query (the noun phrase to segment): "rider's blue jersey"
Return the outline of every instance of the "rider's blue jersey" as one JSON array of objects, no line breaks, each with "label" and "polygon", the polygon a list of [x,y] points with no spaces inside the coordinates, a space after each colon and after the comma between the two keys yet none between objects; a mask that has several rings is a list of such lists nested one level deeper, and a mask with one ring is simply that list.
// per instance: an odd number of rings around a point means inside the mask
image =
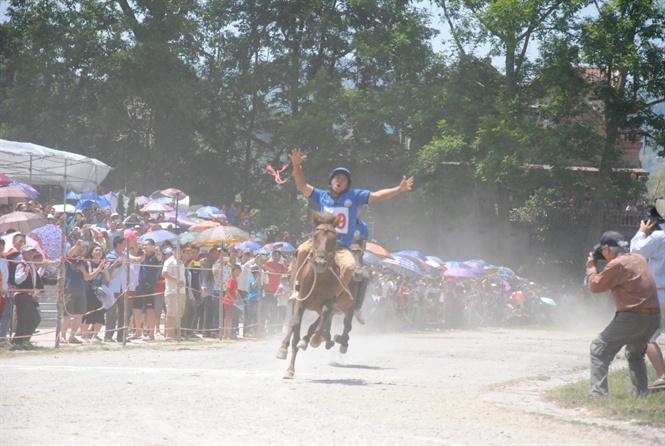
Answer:
[{"label": "rider's blue jersey", "polygon": [[363,237],[364,240],[367,241],[369,240],[369,229],[367,223],[359,218],[358,217],[356,224],[356,229],[353,235],[357,234]]},{"label": "rider's blue jersey", "polygon": [[314,188],[313,193],[307,198],[317,205],[319,211],[329,212],[337,216],[342,216],[341,221],[337,228],[337,241],[338,245],[349,248],[352,243],[355,231],[358,214],[358,206],[367,205],[371,191],[367,190],[353,189],[347,191],[335,198],[326,190]]}]

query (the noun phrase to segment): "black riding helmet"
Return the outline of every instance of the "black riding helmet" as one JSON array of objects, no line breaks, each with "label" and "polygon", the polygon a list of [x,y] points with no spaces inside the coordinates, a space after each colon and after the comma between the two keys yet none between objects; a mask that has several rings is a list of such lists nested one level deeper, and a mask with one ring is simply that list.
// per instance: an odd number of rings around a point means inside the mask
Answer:
[{"label": "black riding helmet", "polygon": [[332,181],[332,180],[336,175],[341,174],[345,175],[347,177],[348,181],[348,186],[347,190],[350,188],[351,184],[351,173],[347,168],[343,167],[338,167],[334,169],[330,172],[329,179],[329,185],[331,185]]}]

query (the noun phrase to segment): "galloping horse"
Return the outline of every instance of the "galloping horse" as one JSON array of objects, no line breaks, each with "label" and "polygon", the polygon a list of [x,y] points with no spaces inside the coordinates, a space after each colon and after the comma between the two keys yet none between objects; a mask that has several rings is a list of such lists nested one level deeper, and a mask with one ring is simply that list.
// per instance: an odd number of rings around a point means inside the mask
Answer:
[{"label": "galloping horse", "polygon": [[[295,371],[295,360],[299,349],[306,350],[308,344],[315,348],[319,346],[322,340],[326,340],[326,348],[329,349],[334,345],[330,333],[331,320],[336,306],[344,315],[344,333],[335,337],[335,341],[341,344],[340,351],[346,354],[354,309],[354,300],[357,290],[357,282],[353,282],[347,287],[341,282],[339,269],[334,260],[337,234],[335,228],[339,225],[341,217],[325,212],[313,212],[312,219],[315,229],[312,235],[312,250],[296,274],[296,279],[300,285],[299,298],[296,300],[286,335],[276,355],[280,359],[286,359],[290,340],[292,351],[289,365],[284,378],[293,378]],[[303,315],[305,310],[315,311],[320,316],[309,328],[307,334],[301,339],[300,333]]]}]

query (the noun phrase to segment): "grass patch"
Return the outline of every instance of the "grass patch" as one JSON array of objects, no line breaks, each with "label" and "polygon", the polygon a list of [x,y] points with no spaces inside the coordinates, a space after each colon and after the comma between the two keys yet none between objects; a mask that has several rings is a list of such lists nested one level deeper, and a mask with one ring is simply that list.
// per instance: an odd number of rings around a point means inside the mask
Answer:
[{"label": "grass patch", "polygon": [[[646,425],[654,427],[665,428],[665,391],[651,393],[647,398],[635,398],[631,396],[631,387],[629,373],[627,367],[610,373],[609,378],[609,384],[610,394],[609,398],[601,398],[591,399],[587,398],[589,383],[588,379],[549,390],[545,394],[545,398],[562,406],[570,408],[583,407],[595,415],[603,417],[626,421],[630,421],[640,425]],[[649,382],[655,381],[655,374],[649,368]]]}]

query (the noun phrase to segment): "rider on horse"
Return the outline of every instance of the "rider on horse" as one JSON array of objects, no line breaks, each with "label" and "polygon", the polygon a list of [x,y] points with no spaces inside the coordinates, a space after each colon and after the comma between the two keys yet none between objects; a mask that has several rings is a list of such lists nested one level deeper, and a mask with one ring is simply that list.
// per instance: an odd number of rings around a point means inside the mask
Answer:
[{"label": "rider on horse", "polygon": [[[302,171],[302,162],[308,157],[302,154],[300,149],[294,149],[289,156],[293,165],[293,174],[298,190],[310,200],[317,205],[318,211],[330,212],[336,216],[342,216],[341,221],[337,228],[337,249],[335,257],[335,261],[340,270],[340,277],[345,290],[348,286],[357,268],[354,256],[349,249],[353,242],[358,216],[358,207],[388,199],[410,190],[413,185],[413,177],[408,178],[404,176],[397,187],[375,191],[356,189],[350,189],[351,183],[351,174],[349,170],[343,167],[335,168],[330,174],[328,180],[329,190],[318,189],[308,184]],[[298,298],[299,285],[296,281],[297,272],[311,250],[311,241],[307,240],[297,248],[297,263],[293,269],[292,278],[294,292],[291,298]],[[358,314],[360,321],[363,318]],[[357,275],[359,281],[361,276]]]}]

